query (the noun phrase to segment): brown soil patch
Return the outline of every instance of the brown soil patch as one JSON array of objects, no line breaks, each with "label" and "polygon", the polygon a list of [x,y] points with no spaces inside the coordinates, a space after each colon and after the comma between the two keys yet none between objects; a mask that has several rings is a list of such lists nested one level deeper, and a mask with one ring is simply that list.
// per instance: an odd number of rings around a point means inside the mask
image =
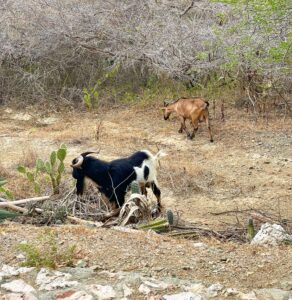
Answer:
[{"label": "brown soil patch", "polygon": [[[34,195],[25,180],[15,171],[18,164],[29,160],[26,153],[36,153],[38,157],[46,159],[51,151],[62,143],[68,144],[68,155],[66,162],[68,181],[71,180],[69,162],[80,153],[84,151],[101,149],[99,157],[109,159],[126,156],[136,150],[147,149],[156,152],[158,148],[167,152],[168,156],[161,161],[158,178],[161,186],[164,206],[180,212],[185,220],[214,229],[225,228],[233,225],[244,226],[249,216],[245,213],[216,215],[211,214],[231,210],[258,209],[271,215],[275,220],[292,219],[292,189],[291,185],[292,167],[292,119],[252,122],[251,116],[243,115],[233,111],[227,111],[225,123],[213,117],[212,124],[215,143],[209,143],[206,127],[202,123],[194,140],[188,141],[185,135],[177,132],[179,124],[175,117],[166,123],[158,109],[143,109],[131,108],[104,112],[99,114],[81,113],[57,115],[47,123],[34,119],[15,118],[16,112],[0,111],[0,139],[2,154],[0,165],[9,182],[8,186],[18,198]],[[271,249],[202,239],[210,246],[205,250],[193,248],[193,241],[171,239],[154,235],[123,233],[107,229],[86,229],[72,226],[55,229],[61,232],[60,241],[65,239],[76,242],[91,264],[102,264],[102,268],[106,269],[143,271],[161,276],[166,274],[190,278],[202,279],[212,282],[220,282],[231,287],[281,287],[281,281],[291,277],[292,261],[291,246],[282,246]],[[0,247],[0,258],[6,262],[14,259],[15,251],[13,247],[23,239],[33,239],[42,229],[19,224],[1,225],[1,239],[6,247]],[[102,121],[98,139],[96,139],[96,126]],[[9,254],[6,249],[12,249]]]}]

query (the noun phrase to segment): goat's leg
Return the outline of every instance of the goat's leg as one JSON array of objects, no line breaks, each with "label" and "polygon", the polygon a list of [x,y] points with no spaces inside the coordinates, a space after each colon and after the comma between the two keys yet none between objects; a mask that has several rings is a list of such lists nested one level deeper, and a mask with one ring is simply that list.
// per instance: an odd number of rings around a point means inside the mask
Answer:
[{"label": "goat's leg", "polygon": [[187,135],[189,139],[193,139],[195,135],[196,131],[197,133],[198,127],[198,118],[192,118],[193,131],[192,133]]},{"label": "goat's leg", "polygon": [[143,183],[141,184],[140,185],[142,195],[145,195],[147,199],[147,192],[146,185]]},{"label": "goat's leg", "polygon": [[155,182],[152,182],[151,184],[151,188],[153,192],[157,199],[157,209],[160,213],[161,209],[161,192],[158,186]]},{"label": "goat's leg", "polygon": [[205,118],[206,126],[207,126],[210,140],[210,142],[213,142],[214,141],[213,138],[211,131],[210,123],[209,120],[209,116],[208,112],[207,112],[204,117]]},{"label": "goat's leg", "polygon": [[178,132],[181,133],[184,131],[186,131],[186,127],[185,122],[186,119],[184,117],[180,117],[181,125],[180,130],[179,128]]}]

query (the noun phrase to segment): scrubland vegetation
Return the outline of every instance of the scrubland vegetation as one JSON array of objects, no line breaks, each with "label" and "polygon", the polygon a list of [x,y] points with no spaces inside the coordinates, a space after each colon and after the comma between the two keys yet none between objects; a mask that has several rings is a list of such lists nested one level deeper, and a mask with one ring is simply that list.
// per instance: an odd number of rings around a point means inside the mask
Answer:
[{"label": "scrubland vegetation", "polygon": [[272,109],[280,110],[286,114],[291,112],[291,101],[288,96],[291,91],[291,11],[288,0],[236,0],[198,1],[184,0],[170,1],[166,0],[136,1],[68,1],[51,0],[9,1],[5,0],[1,2],[0,33],[0,103],[25,107],[38,104],[54,110],[64,107],[79,109],[84,106],[90,109],[118,104],[154,103],[166,98],[193,95],[199,95],[218,102],[223,101],[242,107],[247,107],[257,114],[263,114]]}]

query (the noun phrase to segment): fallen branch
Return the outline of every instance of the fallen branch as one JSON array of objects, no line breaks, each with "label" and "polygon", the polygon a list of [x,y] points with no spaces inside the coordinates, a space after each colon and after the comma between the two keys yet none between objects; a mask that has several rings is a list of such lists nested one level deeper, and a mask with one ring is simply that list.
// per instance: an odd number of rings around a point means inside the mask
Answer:
[{"label": "fallen branch", "polygon": [[100,227],[104,225],[103,224],[102,222],[96,222],[84,220],[76,217],[71,216],[67,216],[67,219],[70,221],[74,222],[78,224],[89,225],[96,227]]},{"label": "fallen branch", "polygon": [[30,203],[31,202],[35,202],[42,201],[50,199],[50,196],[44,196],[40,197],[37,197],[24,199],[6,202],[0,202],[0,207],[8,207],[5,205],[10,204],[17,205]]},{"label": "fallen branch", "polygon": [[20,212],[22,213],[26,213],[29,211],[25,208],[19,207],[15,205],[10,202],[1,202],[0,205],[1,203],[1,207],[8,208],[14,211]]}]

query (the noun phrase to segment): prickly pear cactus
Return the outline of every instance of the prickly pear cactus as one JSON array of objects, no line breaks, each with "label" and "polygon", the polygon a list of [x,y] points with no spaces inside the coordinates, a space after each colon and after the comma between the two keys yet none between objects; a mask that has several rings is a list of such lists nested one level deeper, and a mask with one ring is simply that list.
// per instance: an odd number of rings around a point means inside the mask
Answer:
[{"label": "prickly pear cactus", "polygon": [[141,194],[141,191],[139,183],[137,181],[133,181],[131,184],[131,191],[132,195],[134,193]]},{"label": "prickly pear cactus", "polygon": [[172,211],[173,210],[167,209],[166,212],[166,218],[170,226],[172,226],[174,223],[174,215]]},{"label": "prickly pear cactus", "polygon": [[253,223],[253,219],[249,219],[248,221],[247,230],[247,239],[250,241],[254,238],[255,234],[254,224]]}]

